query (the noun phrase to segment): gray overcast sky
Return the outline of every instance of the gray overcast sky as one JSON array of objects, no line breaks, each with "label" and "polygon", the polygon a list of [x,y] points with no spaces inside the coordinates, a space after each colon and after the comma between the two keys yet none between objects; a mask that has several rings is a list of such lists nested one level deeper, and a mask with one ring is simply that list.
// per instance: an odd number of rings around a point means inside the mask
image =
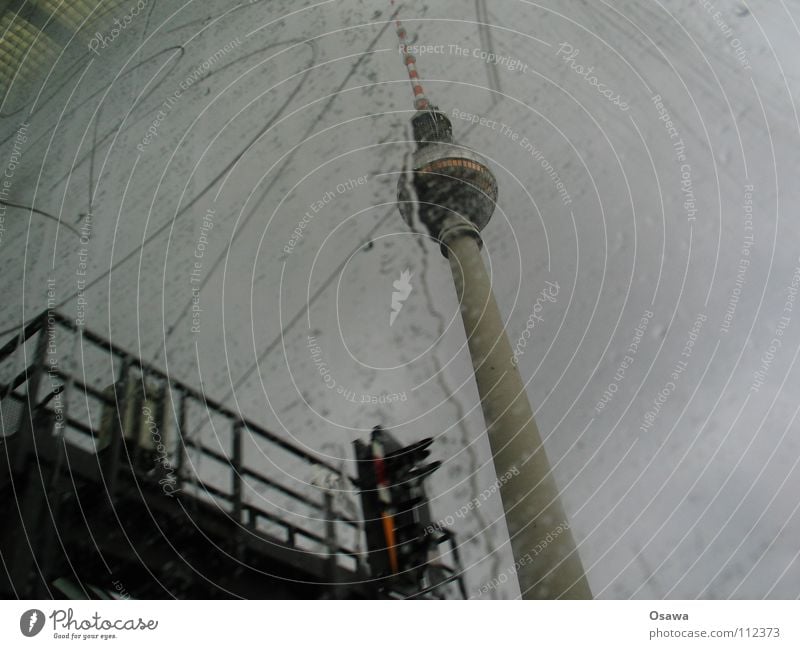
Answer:
[{"label": "gray overcast sky", "polygon": [[[603,598],[796,598],[800,593],[798,391],[800,227],[796,215],[800,161],[798,3],[788,1],[490,2],[407,2],[402,11],[429,97],[452,118],[456,139],[490,159],[501,189],[497,211],[485,231],[485,256],[513,346],[519,341],[547,281],[558,286],[555,300],[544,303],[519,362],[595,596]],[[411,94],[386,3],[356,1],[171,4],[153,1],[112,39],[112,11],[91,50],[88,33],[67,49],[45,84],[17,82],[3,104],[2,159],[14,167],[6,199],[46,211],[63,222],[9,207],[0,241],[0,325],[7,330],[46,307],[46,279],[54,277],[64,312],[74,317],[82,247],[88,248],[87,326],[237,407],[277,432],[337,460],[353,474],[351,442],[381,422],[407,442],[434,435],[434,455],[446,463],[431,481],[434,517],[445,520],[495,481],[448,264],[435,245],[403,224],[395,204],[397,175],[410,152]],[[467,518],[455,517],[471,596],[518,597],[512,582],[478,592],[512,565],[497,494]],[[412,290],[390,327],[393,284],[408,269]],[[322,380],[309,347],[312,335],[340,391]],[[85,247],[73,232],[91,212],[91,242]],[[295,483],[313,479],[286,466],[283,477]],[[111,381],[106,367],[94,366],[98,385]]]}]

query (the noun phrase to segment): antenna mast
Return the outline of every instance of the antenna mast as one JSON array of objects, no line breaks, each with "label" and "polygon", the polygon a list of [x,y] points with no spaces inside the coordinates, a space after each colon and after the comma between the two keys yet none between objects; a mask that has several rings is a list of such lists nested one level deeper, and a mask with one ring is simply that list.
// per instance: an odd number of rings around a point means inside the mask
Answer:
[{"label": "antenna mast", "polygon": [[[414,107],[418,110],[424,110],[428,109],[430,105],[424,91],[418,71],[416,67],[416,59],[414,55],[409,52],[406,30],[398,16],[399,14],[399,6],[394,12],[396,31],[400,45],[400,49],[408,74],[414,97]],[[391,0],[391,6],[395,8],[395,1]]]}]

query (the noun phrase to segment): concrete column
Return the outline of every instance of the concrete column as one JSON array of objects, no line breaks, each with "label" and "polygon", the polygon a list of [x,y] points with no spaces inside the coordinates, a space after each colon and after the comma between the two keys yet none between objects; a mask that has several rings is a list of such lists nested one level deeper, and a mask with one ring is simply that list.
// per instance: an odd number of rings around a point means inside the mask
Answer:
[{"label": "concrete column", "polygon": [[512,362],[513,356],[480,251],[480,235],[470,223],[460,219],[454,219],[442,228],[440,241],[451,266],[496,470],[521,592],[523,599],[591,599],[592,595],[573,538],[518,369]]}]

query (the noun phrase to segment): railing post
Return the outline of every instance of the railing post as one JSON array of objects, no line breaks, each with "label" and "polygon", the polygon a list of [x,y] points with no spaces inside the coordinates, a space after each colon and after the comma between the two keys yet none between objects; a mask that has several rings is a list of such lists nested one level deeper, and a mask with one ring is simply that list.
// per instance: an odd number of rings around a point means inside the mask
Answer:
[{"label": "railing post", "polygon": [[37,416],[37,402],[40,384],[46,360],[48,311],[43,311],[38,323],[38,336],[34,353],[34,368],[32,376],[27,381],[26,399],[28,410],[24,425],[20,429],[20,439],[14,465],[18,470],[23,466],[28,454],[33,446],[33,437],[35,433],[35,420]]},{"label": "railing post", "polygon": [[[3,350],[0,350],[0,361],[4,361],[7,356],[11,356],[22,344],[25,340],[24,335],[26,329],[22,328],[16,338],[16,342],[12,339],[9,343],[4,346]],[[11,380],[5,387],[0,395],[0,401],[4,400],[15,389],[15,381]]]},{"label": "railing post", "polygon": [[77,326],[74,330],[73,348],[71,353],[61,368],[63,379],[61,390],[56,396],[56,409],[60,401],[61,413],[60,426],[57,414],[55,420],[55,429],[57,437],[57,446],[55,466],[50,489],[57,488],[57,482],[61,474],[66,454],[66,433],[69,422],[69,400],[74,384],[74,377],[77,372],[78,364],[77,357],[82,344],[83,329]]},{"label": "railing post", "polygon": [[176,487],[176,491],[180,491],[183,481],[183,473],[187,451],[184,439],[184,434],[186,429],[187,417],[187,396],[185,391],[181,389],[180,396],[178,419],[177,446]]},{"label": "railing post", "polygon": [[334,599],[338,599],[337,577],[336,573],[338,564],[337,560],[338,546],[335,524],[334,501],[333,495],[330,488],[326,487],[324,490],[325,534],[326,543],[328,550],[328,556],[326,560],[326,579],[331,587],[331,591]]},{"label": "railing post", "polygon": [[232,472],[232,487],[234,514],[237,524],[242,525],[242,515],[242,429],[243,425],[241,421],[236,421],[233,426],[232,433],[232,454],[231,458]]},{"label": "railing post", "polygon": [[468,599],[463,576],[464,573],[459,553],[458,546],[454,533],[448,530],[447,533],[448,539],[450,543],[454,567],[458,574],[457,581],[459,591],[463,599]]},{"label": "railing post", "polygon": [[44,312],[41,320],[35,352],[35,365],[33,375],[28,381],[28,388],[27,392],[29,405],[29,409],[35,407],[41,381],[45,366],[47,346],[48,326],[48,312]]},{"label": "railing post", "polygon": [[[130,374],[131,360],[126,355],[121,365],[118,379],[114,386],[115,401],[117,406],[116,419],[112,420],[110,445],[108,459],[106,465],[107,469],[106,474],[108,495],[110,500],[113,500],[119,471],[121,449],[124,435],[123,427],[125,422],[127,410],[128,383],[131,379]],[[118,396],[121,390],[122,398]]]}]

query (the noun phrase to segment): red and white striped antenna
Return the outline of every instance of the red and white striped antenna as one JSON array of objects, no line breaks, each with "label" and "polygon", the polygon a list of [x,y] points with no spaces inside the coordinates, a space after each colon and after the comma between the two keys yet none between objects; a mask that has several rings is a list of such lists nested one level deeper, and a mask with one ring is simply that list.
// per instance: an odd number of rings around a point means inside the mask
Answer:
[{"label": "red and white striped antenna", "polygon": [[[400,43],[401,52],[407,69],[409,78],[414,96],[414,105],[417,110],[427,110],[430,105],[428,100],[424,92],[419,74],[416,67],[416,58],[408,51],[407,34],[405,28],[400,20],[397,16],[399,12],[399,8],[394,11],[398,39]],[[390,0],[391,7],[395,7],[395,0]]]}]

